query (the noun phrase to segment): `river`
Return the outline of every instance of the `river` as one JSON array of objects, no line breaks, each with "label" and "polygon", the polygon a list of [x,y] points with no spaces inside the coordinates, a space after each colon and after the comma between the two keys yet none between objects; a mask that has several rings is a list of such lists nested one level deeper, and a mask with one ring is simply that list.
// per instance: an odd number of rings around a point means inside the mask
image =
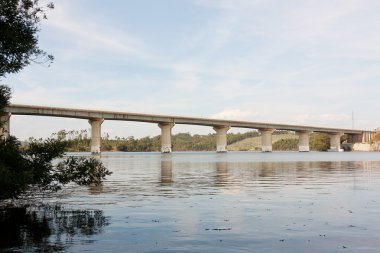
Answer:
[{"label": "river", "polygon": [[[150,153],[103,153],[101,157],[104,165],[114,173],[99,187],[84,187],[69,185],[59,192],[39,197],[25,208],[18,208],[2,211],[6,221],[0,229],[0,251],[44,252],[309,252],[380,252],[380,153],[367,152],[321,153],[275,152],[271,153],[249,152],[232,152],[221,154],[210,152],[179,152],[170,154]],[[74,153],[70,155],[89,155],[81,153]]]}]

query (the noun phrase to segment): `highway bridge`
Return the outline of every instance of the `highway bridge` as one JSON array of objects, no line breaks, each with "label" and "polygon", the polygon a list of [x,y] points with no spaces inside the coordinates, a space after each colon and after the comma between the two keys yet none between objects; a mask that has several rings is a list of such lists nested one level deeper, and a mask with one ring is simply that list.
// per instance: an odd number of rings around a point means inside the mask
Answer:
[{"label": "highway bridge", "polygon": [[149,114],[126,112],[97,110],[70,108],[30,105],[12,104],[5,108],[5,114],[1,116],[1,121],[5,123],[0,130],[0,134],[5,138],[9,137],[11,115],[23,115],[72,118],[83,119],[88,120],[91,126],[91,153],[100,153],[101,135],[101,125],[104,120],[135,121],[139,122],[156,123],[161,129],[161,150],[164,154],[172,152],[171,137],[171,131],[175,124],[200,125],[212,127],[216,132],[216,152],[226,152],[227,142],[227,131],[232,127],[255,129],[260,130],[262,141],[261,151],[266,152],[272,152],[272,133],[276,130],[283,130],[294,131],[299,137],[299,151],[304,152],[309,151],[309,133],[314,132],[325,133],[330,135],[330,151],[342,151],[340,144],[340,138],[343,134],[347,134],[350,143],[362,142],[365,143],[370,141],[375,131],[365,130],[335,128],[311,126],[270,123],[204,118],[190,117],[169,115]]}]

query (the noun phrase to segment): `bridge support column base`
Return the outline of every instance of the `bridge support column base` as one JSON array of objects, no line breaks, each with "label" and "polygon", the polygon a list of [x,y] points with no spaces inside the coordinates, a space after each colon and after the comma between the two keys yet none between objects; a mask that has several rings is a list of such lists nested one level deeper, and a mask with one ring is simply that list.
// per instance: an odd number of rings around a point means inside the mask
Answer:
[{"label": "bridge support column base", "polygon": [[261,149],[262,152],[272,152],[272,146],[262,146]]},{"label": "bridge support column base", "polygon": [[261,145],[262,143],[261,150],[263,152],[272,152],[272,133],[276,130],[274,129],[260,129],[261,137]]},{"label": "bridge support column base", "polygon": [[171,153],[172,151],[171,147],[161,147],[161,153]]},{"label": "bridge support column base", "polygon": [[226,146],[217,146],[216,152],[219,153],[227,153],[227,151]]},{"label": "bridge support column base", "polygon": [[161,129],[161,153],[170,153],[172,152],[171,135],[171,131],[174,126],[174,123],[170,122],[160,123],[158,125]]},{"label": "bridge support column base", "polygon": [[228,131],[230,127],[228,126],[216,126],[212,128],[216,131],[216,152],[219,153],[226,153],[227,151],[227,131]]},{"label": "bridge support column base", "polygon": [[309,142],[309,132],[307,131],[297,131],[296,133],[299,137],[299,152],[308,152],[310,151]]},{"label": "bridge support column base", "polygon": [[328,149],[327,152],[344,152],[344,149],[340,149],[342,148],[338,149]]},{"label": "bridge support column base", "polygon": [[91,126],[91,153],[94,155],[100,155],[101,151],[101,124],[103,123],[104,119],[95,118],[93,119],[89,119],[89,121],[88,121]]},{"label": "bridge support column base", "polygon": [[310,150],[310,149],[309,145],[299,145],[299,152],[309,152]]},{"label": "bridge support column base", "polygon": [[328,149],[328,152],[342,152],[344,151],[341,147],[340,139],[343,134],[344,133],[332,133],[334,134],[330,134],[330,149]]}]

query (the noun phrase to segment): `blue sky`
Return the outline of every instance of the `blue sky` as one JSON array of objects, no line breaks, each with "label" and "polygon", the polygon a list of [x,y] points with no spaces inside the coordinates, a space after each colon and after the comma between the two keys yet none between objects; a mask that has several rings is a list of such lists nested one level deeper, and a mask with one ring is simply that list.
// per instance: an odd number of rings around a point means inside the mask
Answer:
[{"label": "blue sky", "polygon": [[[373,129],[380,126],[380,25],[380,1],[374,0],[233,0],[141,0],[137,1],[57,0],[53,11],[48,12],[48,20],[42,23],[39,41],[42,48],[56,57],[51,67],[36,65],[29,66],[16,75],[10,75],[3,81],[14,89],[12,103],[58,106],[137,112],[221,118],[280,123],[352,128],[351,114],[354,109],[355,128]],[[12,116],[11,133],[24,140],[30,136],[45,137],[58,130],[87,129],[90,125],[84,120]],[[105,121],[101,130],[115,136],[143,136],[160,134],[159,128],[154,124]],[[213,131],[210,127],[182,126],[173,127],[173,132],[208,133]]]}]

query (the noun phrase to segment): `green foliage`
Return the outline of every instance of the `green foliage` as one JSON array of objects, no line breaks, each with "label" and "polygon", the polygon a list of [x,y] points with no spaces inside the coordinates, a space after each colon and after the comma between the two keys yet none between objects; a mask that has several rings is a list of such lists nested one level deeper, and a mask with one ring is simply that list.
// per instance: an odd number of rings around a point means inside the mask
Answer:
[{"label": "green foliage", "polygon": [[38,0],[1,0],[0,3],[0,77],[4,76],[8,73],[16,73],[32,62],[41,63],[50,62],[53,60],[53,56],[49,55],[38,47],[38,38],[37,33],[39,29],[37,25],[42,19],[46,19],[45,10],[54,8],[52,2],[45,7],[41,7]]},{"label": "green foliage", "polygon": [[373,136],[372,138],[373,142],[378,143],[380,142],[380,132],[376,132]]},{"label": "green foliage", "polygon": [[[68,142],[59,138],[51,138],[44,141],[40,140],[31,139],[28,145],[22,148],[20,143],[16,138],[11,136],[6,139],[0,137],[0,199],[3,199],[16,197],[25,192],[32,187],[39,190],[58,190],[65,184],[72,182],[82,185],[87,185],[92,183],[99,184],[107,175],[111,174],[103,165],[100,161],[92,158],[88,159],[81,157],[69,157],[55,164],[57,159],[63,159],[64,150],[67,148]],[[0,109],[4,109],[9,102],[10,94],[10,89],[4,88],[0,90]],[[4,111],[0,110],[0,116]]]},{"label": "green foliage", "polygon": [[[110,173],[100,162],[94,159],[79,158],[69,157],[55,165],[52,162],[61,159],[68,144],[61,136],[43,141],[39,140],[31,140],[28,146],[22,149],[19,141],[11,136],[5,140],[0,135],[0,199],[16,197],[32,187],[42,190],[58,190],[63,185],[72,182],[82,185],[93,183],[98,184]],[[38,0],[0,0],[0,78],[9,73],[16,73],[32,62],[42,63],[54,60],[52,55],[48,55],[38,47],[38,38],[37,33],[39,29],[37,25],[42,19],[46,19],[45,10],[55,8],[51,2],[45,8],[41,7]],[[6,86],[0,85],[0,116],[4,113],[4,109],[9,103],[11,96],[11,89]]]},{"label": "green foliage", "polygon": [[[103,165],[102,163],[94,158],[72,157],[63,158],[64,149],[66,148],[67,142],[55,139],[39,140],[33,140],[22,152],[20,148],[20,142],[12,136],[6,140],[0,140],[0,199],[16,197],[27,190],[32,187],[41,191],[52,190],[58,190],[64,185],[73,182],[80,185],[99,184],[106,176],[111,174]],[[57,158],[64,159],[54,165],[53,163]]]},{"label": "green foliage", "polygon": [[4,108],[8,105],[11,98],[11,90],[8,86],[2,85],[0,85],[0,112],[3,112]]},{"label": "green foliage", "polygon": [[32,171],[28,169],[28,161],[24,159],[19,149],[20,143],[14,137],[10,137],[5,141],[0,138],[0,199],[3,199],[16,196],[22,192],[26,191],[27,187],[32,181],[33,175]]},{"label": "green foliage", "polygon": [[310,136],[309,142],[310,146],[310,150],[319,151],[326,151],[329,149],[330,145],[330,140],[328,135],[327,134],[317,133],[312,133]]},{"label": "green foliage", "polygon": [[79,185],[89,185],[93,183],[99,184],[101,179],[104,179],[106,176],[111,174],[102,164],[98,159],[92,157],[88,159],[84,157],[67,157],[66,159],[58,164],[55,169],[55,174],[56,180],[62,184],[67,184],[73,182]]},{"label": "green foliage", "polygon": [[273,143],[272,149],[276,151],[297,151],[298,149],[299,142],[298,139],[294,138],[295,139],[281,139]]},{"label": "green foliage", "polygon": [[[149,137],[149,136],[138,139],[131,137],[124,138],[116,137],[113,139],[109,139],[107,134],[102,134],[108,137],[102,138],[101,144],[101,150],[105,151],[141,152],[160,151],[161,145],[161,141],[160,136]],[[198,151],[215,150],[216,144],[216,139],[215,134],[201,135],[192,135],[189,133],[179,133],[172,136],[173,150],[180,151]],[[90,151],[90,130],[70,131],[62,130],[56,133],[53,133],[53,136],[61,140],[65,140],[68,144],[65,151],[72,152]],[[227,143],[230,144],[240,141],[246,138],[258,136],[258,132],[255,131],[251,131],[246,133],[231,133],[227,134]]]},{"label": "green foliage", "polygon": [[227,144],[229,145],[245,139],[247,138],[258,137],[260,135],[258,131],[248,131],[250,132],[242,133],[236,133],[238,134],[231,133],[227,134]]}]

